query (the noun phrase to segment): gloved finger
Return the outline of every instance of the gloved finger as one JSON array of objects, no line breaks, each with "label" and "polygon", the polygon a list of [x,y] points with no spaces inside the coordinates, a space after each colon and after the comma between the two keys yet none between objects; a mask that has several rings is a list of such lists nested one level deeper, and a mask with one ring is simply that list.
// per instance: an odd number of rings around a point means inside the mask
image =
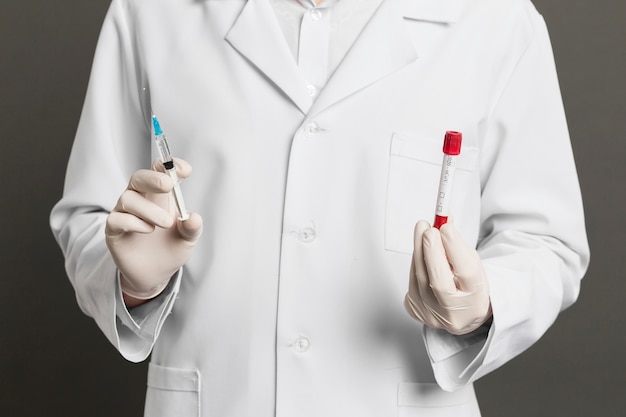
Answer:
[{"label": "gloved finger", "polygon": [[155,228],[155,226],[146,222],[139,218],[131,214],[122,212],[112,211],[107,218],[105,226],[105,234],[108,238],[112,238],[130,232],[146,234],[153,232]]},{"label": "gloved finger", "polygon": [[454,274],[450,266],[441,238],[440,231],[435,228],[431,228],[424,233],[424,258],[431,288],[434,294],[443,306],[446,304],[444,300],[451,295],[456,293],[457,289],[454,278]]},{"label": "gloved finger", "polygon": [[183,221],[179,221],[177,224],[179,233],[182,238],[190,242],[194,242],[198,240],[202,232],[203,220],[199,214],[191,212],[193,213],[189,213],[189,218]]},{"label": "gloved finger", "polygon": [[453,224],[445,224],[440,229],[441,239],[447,255],[449,263],[456,278],[456,283],[460,291],[473,291],[476,285],[481,285],[481,282],[475,282],[474,277],[482,276],[481,271],[482,266],[479,258],[475,250],[464,242],[460,234]]},{"label": "gloved finger", "polygon": [[127,213],[135,216],[150,224],[165,228],[171,227],[174,221],[171,213],[164,209],[154,202],[149,200],[137,192],[132,190],[126,190],[120,197],[114,209],[115,212]]},{"label": "gloved finger", "polygon": [[[192,166],[186,161],[182,159],[174,157],[173,159],[176,172],[177,176],[182,179],[186,178],[190,176],[192,171]],[[152,170],[164,173],[166,171],[161,160],[154,160],[152,166]]]},{"label": "gloved finger", "polygon": [[129,182],[128,189],[136,191],[140,193],[167,193],[171,191],[174,185],[171,178],[166,174],[152,170],[142,169],[133,173]]}]

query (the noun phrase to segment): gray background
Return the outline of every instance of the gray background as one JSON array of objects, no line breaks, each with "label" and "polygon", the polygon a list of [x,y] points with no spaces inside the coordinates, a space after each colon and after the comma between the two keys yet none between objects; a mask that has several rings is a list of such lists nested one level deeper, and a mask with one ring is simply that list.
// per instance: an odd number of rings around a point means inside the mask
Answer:
[{"label": "gray background", "polygon": [[[65,276],[61,254],[48,230],[48,211],[61,195],[64,169],[79,116],[97,36],[109,0],[2,0],[0,7],[0,94],[1,176],[4,190],[0,206],[0,229],[2,237],[0,303],[0,416],[141,416],[144,396],[146,363],[135,365],[124,361],[109,344],[90,319],[82,315],[75,302],[71,286]],[[535,4],[545,17],[551,33],[586,206],[588,232],[592,251],[592,265],[586,277],[579,302],[565,312],[537,345],[476,384],[484,417],[507,416],[626,416],[626,373],[625,282],[626,234],[624,206],[626,107],[626,2],[622,0],[535,0]]]}]

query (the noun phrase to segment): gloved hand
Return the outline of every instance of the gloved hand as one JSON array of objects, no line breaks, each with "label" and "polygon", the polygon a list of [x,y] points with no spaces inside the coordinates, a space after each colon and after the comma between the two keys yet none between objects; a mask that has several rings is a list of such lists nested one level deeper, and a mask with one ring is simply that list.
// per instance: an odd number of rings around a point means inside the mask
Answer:
[{"label": "gloved hand", "polygon": [[[184,221],[178,220],[175,203],[170,192],[174,185],[170,176],[166,174],[160,161],[155,161],[151,170],[144,169],[133,173],[127,188],[120,197],[115,207],[107,218],[105,232],[107,246],[121,274],[121,286],[127,302],[130,295],[134,304],[141,304],[136,300],[146,300],[154,297],[161,293],[177,270],[189,259],[195,244],[201,235],[202,219],[197,213],[190,213],[190,217]],[[180,159],[174,159],[179,178],[187,178],[191,172],[191,165]]]},{"label": "gloved hand", "polygon": [[429,327],[443,329],[455,335],[466,334],[476,329],[492,316],[487,280],[478,253],[472,248],[466,245],[457,231],[451,223],[444,224],[440,229],[433,228],[425,221],[421,221],[416,224],[414,235],[414,252],[410,275],[409,289],[404,302],[405,307],[409,314]]}]

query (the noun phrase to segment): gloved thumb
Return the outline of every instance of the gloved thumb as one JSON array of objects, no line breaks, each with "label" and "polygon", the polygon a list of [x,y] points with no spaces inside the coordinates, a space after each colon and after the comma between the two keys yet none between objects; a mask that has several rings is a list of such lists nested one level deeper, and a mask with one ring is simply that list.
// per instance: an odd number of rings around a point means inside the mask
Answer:
[{"label": "gloved thumb", "polygon": [[451,222],[440,227],[441,239],[445,250],[448,261],[456,279],[457,289],[464,291],[473,291],[478,283],[474,278],[483,275],[482,264],[478,255],[475,249],[466,244],[458,231]]},{"label": "gloved thumb", "polygon": [[198,240],[202,233],[203,221],[202,217],[196,213],[189,213],[189,218],[183,221],[178,221],[177,226],[178,231],[181,237],[185,240],[190,242],[194,242]]}]

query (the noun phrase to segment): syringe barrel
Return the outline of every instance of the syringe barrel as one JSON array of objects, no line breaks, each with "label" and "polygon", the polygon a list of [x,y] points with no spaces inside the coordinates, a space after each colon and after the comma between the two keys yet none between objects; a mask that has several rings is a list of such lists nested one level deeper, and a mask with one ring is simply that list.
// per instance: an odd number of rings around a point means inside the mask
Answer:
[{"label": "syringe barrel", "polygon": [[173,161],[165,135],[160,135],[155,137],[156,146],[161,160],[163,163],[166,169],[173,169]]}]

